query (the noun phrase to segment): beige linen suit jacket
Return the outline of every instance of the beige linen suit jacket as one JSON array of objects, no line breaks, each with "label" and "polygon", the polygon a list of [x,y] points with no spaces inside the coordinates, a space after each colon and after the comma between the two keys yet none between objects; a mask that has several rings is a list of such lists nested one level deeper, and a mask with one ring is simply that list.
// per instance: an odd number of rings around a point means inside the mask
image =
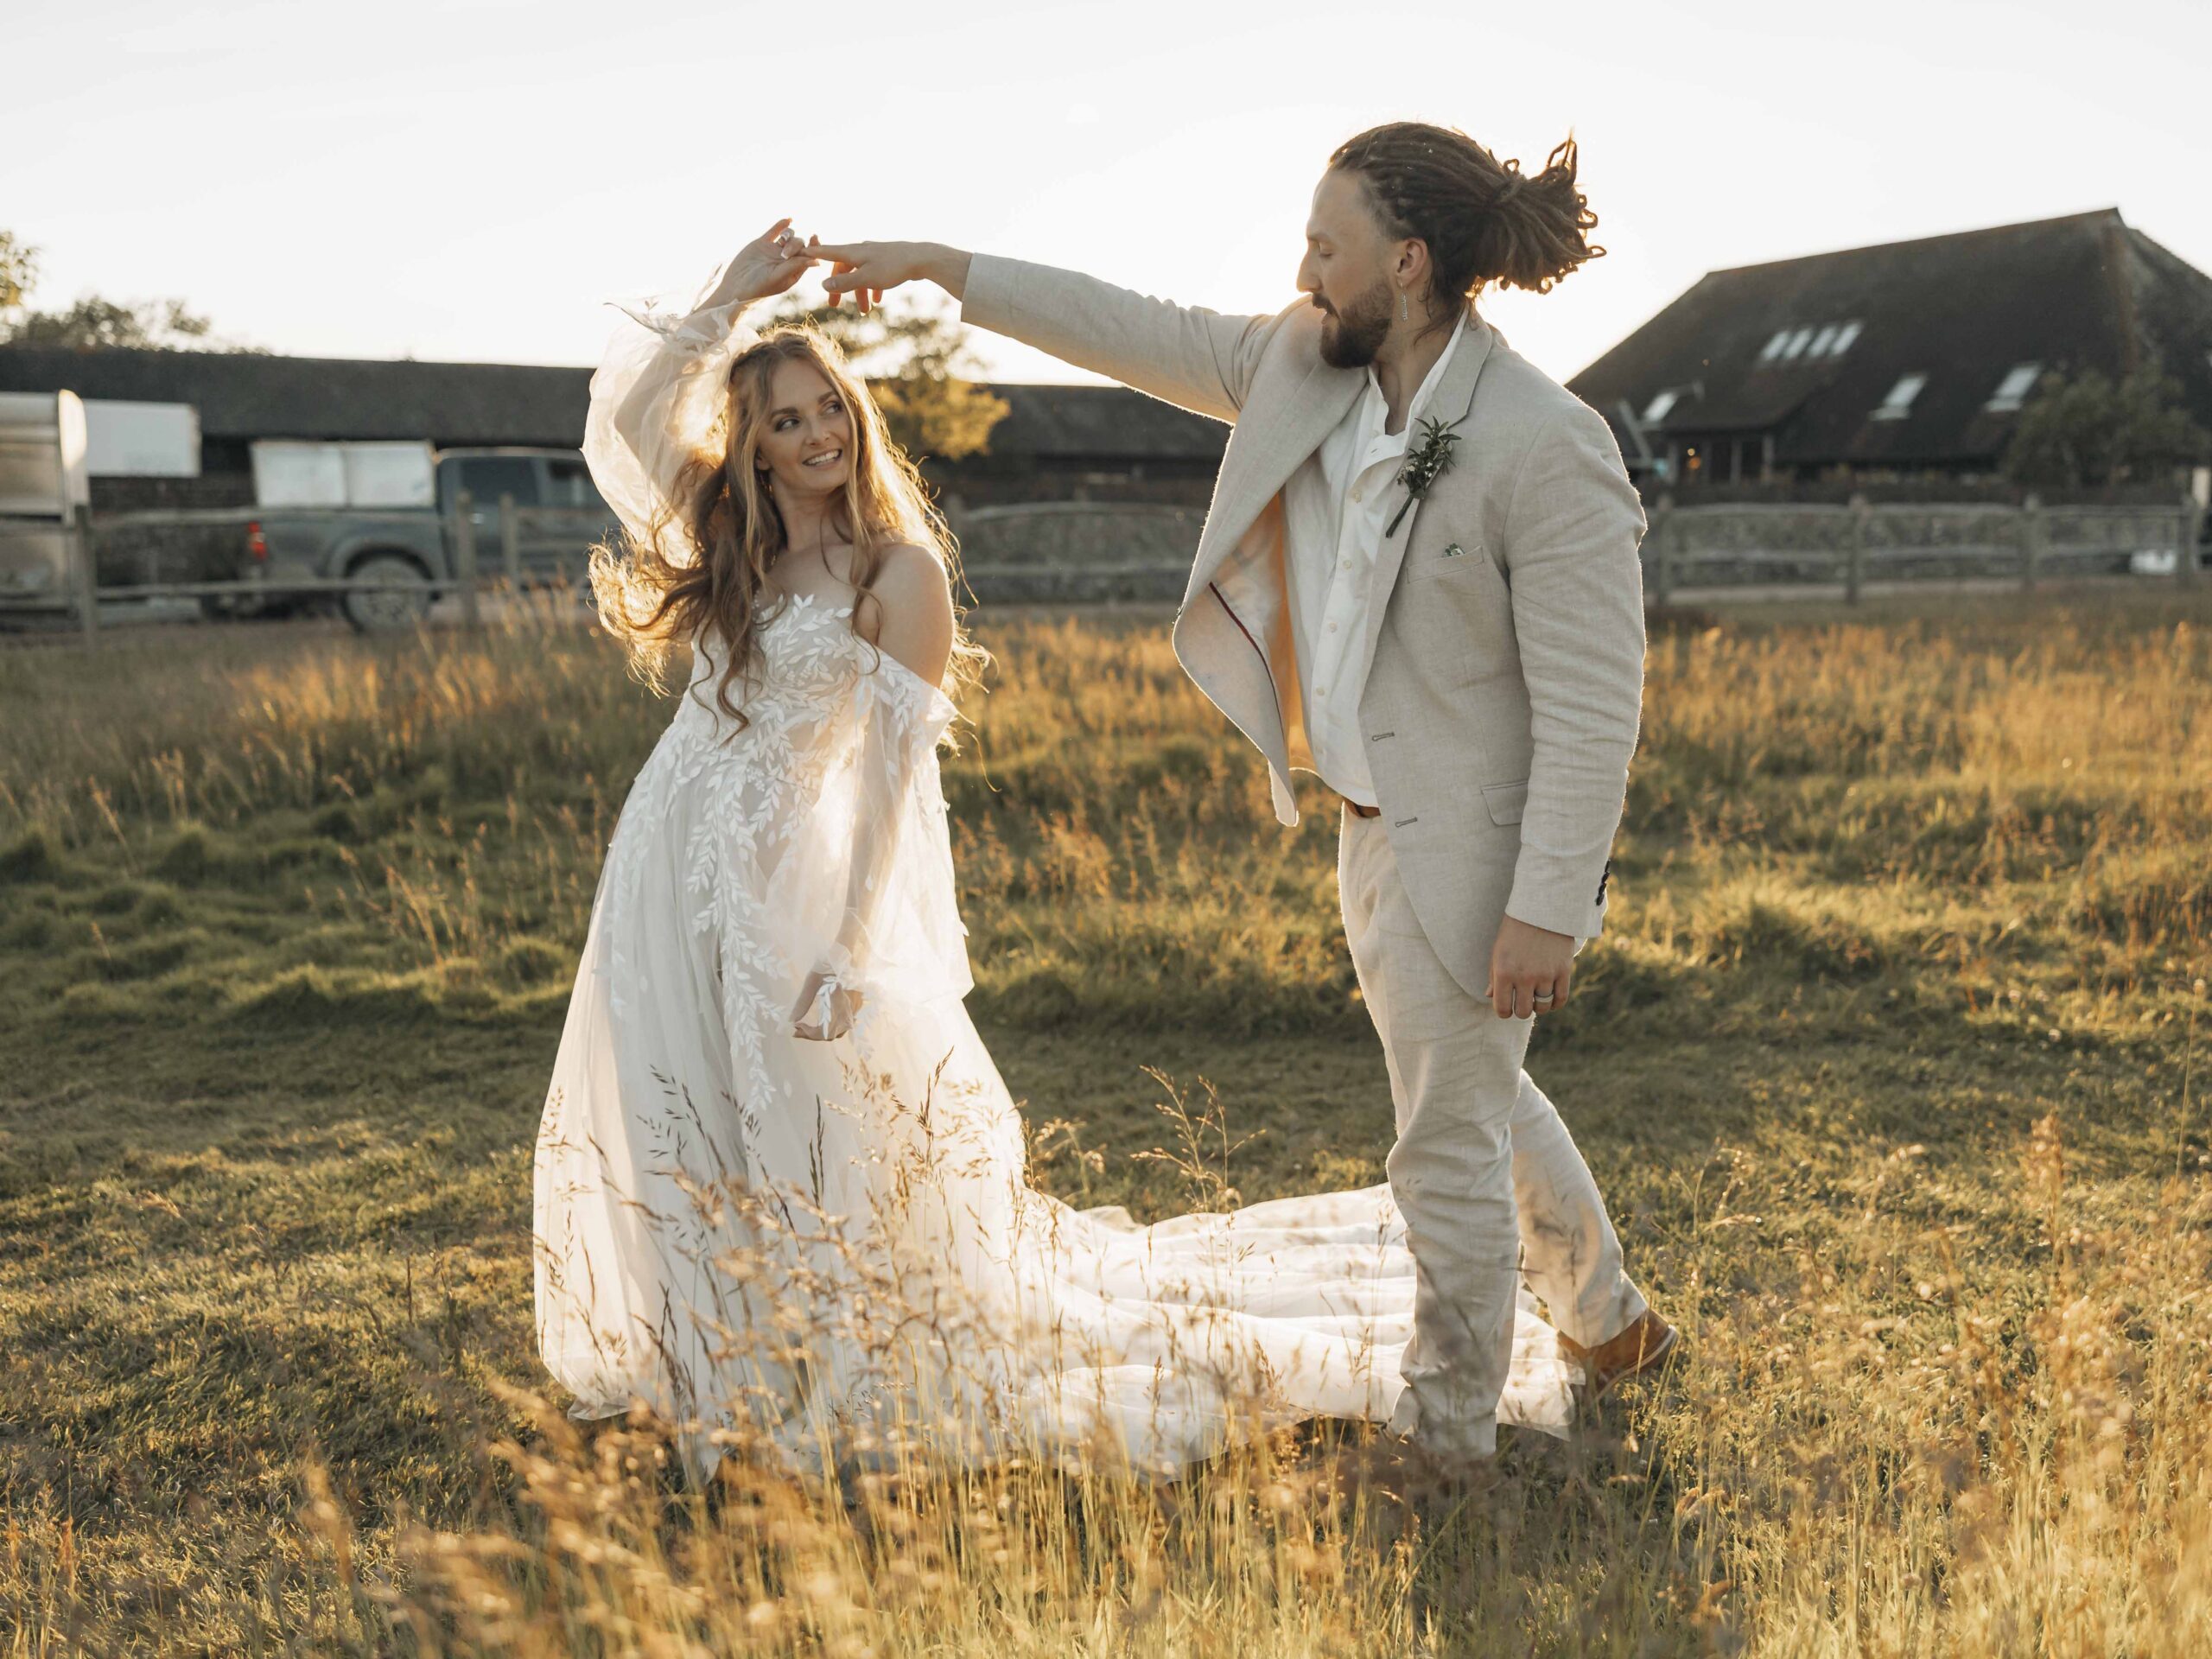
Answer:
[{"label": "beige linen suit jacket", "polygon": [[[1493,327],[1472,316],[1427,413],[1457,426],[1451,463],[1380,547],[1366,613],[1370,664],[1358,705],[1377,801],[1414,915],[1452,976],[1472,996],[1486,994],[1491,950],[1503,915],[1572,937],[1597,935],[1640,715],[1644,644],[1639,553],[1644,516],[1605,419],[1507,346]],[[1233,427],[1173,637],[1179,658],[1200,689],[1266,756],[1278,817],[1297,823],[1290,772],[1310,769],[1287,582],[1284,486],[1361,394],[1367,372],[1332,368],[1319,356],[1320,313],[1303,299],[1274,316],[1231,316],[1154,299],[1066,270],[977,253],[965,284],[963,319]]]}]

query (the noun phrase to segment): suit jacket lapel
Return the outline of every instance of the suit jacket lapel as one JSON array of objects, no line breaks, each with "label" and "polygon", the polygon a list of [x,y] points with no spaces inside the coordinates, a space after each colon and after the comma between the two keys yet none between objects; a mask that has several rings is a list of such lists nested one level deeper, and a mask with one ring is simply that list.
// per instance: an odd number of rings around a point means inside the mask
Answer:
[{"label": "suit jacket lapel", "polygon": [[[1471,406],[1476,386],[1497,339],[1496,330],[1477,317],[1471,317],[1450,365],[1421,417],[1437,419],[1450,426],[1463,423]],[[1408,505],[1393,534],[1386,535],[1377,552],[1364,618],[1364,660],[1370,664],[1383,615],[1422,512],[1423,502],[1416,499]],[[1475,465],[1465,451],[1464,436],[1452,451],[1452,467]],[[1419,441],[1417,430],[1408,438],[1408,456]]]},{"label": "suit jacket lapel", "polygon": [[1334,368],[1317,357],[1294,395],[1270,409],[1250,409],[1234,430],[1205,529],[1205,543],[1194,564],[1186,601],[1205,590],[1224,561],[1296,469],[1319,447],[1366,385],[1365,371]]}]

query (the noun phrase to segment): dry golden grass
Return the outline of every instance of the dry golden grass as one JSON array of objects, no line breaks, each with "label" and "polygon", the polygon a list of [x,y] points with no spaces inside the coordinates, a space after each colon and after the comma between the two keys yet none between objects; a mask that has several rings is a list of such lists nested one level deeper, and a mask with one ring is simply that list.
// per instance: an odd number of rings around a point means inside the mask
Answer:
[{"label": "dry golden grass", "polygon": [[[0,1465],[7,1514],[0,1652],[200,1650],[688,1653],[2196,1654],[2212,1649],[2212,1175],[2202,1076],[2212,1021],[2212,602],[2168,593],[2083,602],[1958,601],[1962,615],[1778,616],[1660,632],[1608,931],[1532,1058],[1612,1198],[1636,1272],[1688,1338],[1684,1364],[1595,1418],[1575,1442],[1514,1441],[1488,1489],[1457,1505],[1398,1501],[1384,1451],[1356,1428],[1284,1433],[1163,1490],[1016,1468],[812,1487],[741,1471],[710,1500],[683,1491],[650,1424],[581,1435],[542,1399],[529,1345],[528,1150],[601,855],[626,783],[666,716],[588,636],[550,626],[372,646],[309,627],[156,650],[0,656]],[[1247,1199],[1379,1178],[1388,1097],[1335,922],[1329,823],[1276,830],[1255,763],[1181,677],[1156,625],[1024,620],[986,630],[1001,664],[948,780],[978,986],[971,1003],[1033,1124],[1041,1185],[1158,1215],[1188,1199],[1154,1106],[1206,1080],[1250,1143],[1227,1173]]]}]

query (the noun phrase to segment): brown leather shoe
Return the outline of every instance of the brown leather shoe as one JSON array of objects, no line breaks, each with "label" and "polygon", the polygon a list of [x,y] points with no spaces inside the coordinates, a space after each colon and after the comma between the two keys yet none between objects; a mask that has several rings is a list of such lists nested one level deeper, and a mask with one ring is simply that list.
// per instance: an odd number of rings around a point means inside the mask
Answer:
[{"label": "brown leather shoe", "polygon": [[1654,1311],[1649,1309],[1618,1333],[1592,1348],[1587,1348],[1562,1334],[1558,1338],[1561,1351],[1585,1368],[1591,1400],[1601,1398],[1619,1382],[1660,1365],[1677,1345],[1678,1332]]}]

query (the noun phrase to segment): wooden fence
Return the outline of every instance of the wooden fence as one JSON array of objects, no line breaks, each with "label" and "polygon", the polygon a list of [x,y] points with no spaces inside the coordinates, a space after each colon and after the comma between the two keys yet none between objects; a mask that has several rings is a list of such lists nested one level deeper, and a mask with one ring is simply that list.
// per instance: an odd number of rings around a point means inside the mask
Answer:
[{"label": "wooden fence", "polygon": [[1845,601],[1856,603],[1871,583],[2006,579],[2031,590],[2042,582],[2088,575],[2139,574],[2171,558],[2174,580],[2185,584],[2198,579],[2202,508],[2186,493],[2173,506],[2045,505],[2032,494],[2022,504],[1869,504],[1862,495],[1845,505],[1678,505],[1668,496],[1652,510],[1643,551],[1648,595],[1663,604],[1682,590],[1821,586],[1839,588]]},{"label": "wooden fence", "polygon": [[966,582],[980,603],[1149,601],[1173,603],[1181,599],[1205,518],[1202,508],[1153,503],[1050,502],[968,509],[950,515]]},{"label": "wooden fence", "polygon": [[[1650,510],[1643,552],[1647,595],[1662,604],[1685,589],[1838,588],[1846,602],[1859,602],[1870,584],[2005,579],[2031,588],[2044,582],[2135,572],[2144,554],[2171,562],[2177,582],[2196,581],[2202,509],[2187,494],[2172,505],[2045,505],[2031,495],[2023,505],[1971,503],[1872,505],[1858,497],[1848,505],[1680,505],[1665,497]],[[957,522],[969,581],[982,601],[1143,599],[1173,601],[1181,598],[1204,516],[1198,508],[1130,504],[1058,503],[990,508],[967,512]]]},{"label": "wooden fence", "polygon": [[[1647,597],[1659,604],[1688,592],[1829,588],[1855,604],[1871,585],[1933,580],[2009,580],[2024,588],[2094,574],[2121,575],[2171,561],[2171,576],[2183,585],[2197,582],[2204,510],[2189,495],[2172,506],[2044,505],[2031,495],[2024,505],[1906,504],[1680,505],[1667,497],[1651,509],[1643,553]],[[1058,502],[969,509],[953,514],[968,584],[980,603],[1175,601],[1181,597],[1205,516],[1199,508],[1156,504]],[[71,532],[66,594],[49,597],[48,611],[67,611],[88,640],[98,635],[99,603],[161,597],[270,599],[389,588],[390,582],[311,577],[166,579],[151,553],[137,580],[116,584],[96,579],[96,539],[141,533],[173,548],[194,534],[244,531],[260,509],[119,515],[94,523],[81,507]],[[606,522],[598,512],[500,504],[499,567],[483,569],[466,494],[443,522],[452,573],[405,584],[412,593],[458,595],[464,623],[480,621],[480,597],[486,589],[575,581]],[[573,557],[525,558],[533,531],[556,545],[573,539]]]}]

